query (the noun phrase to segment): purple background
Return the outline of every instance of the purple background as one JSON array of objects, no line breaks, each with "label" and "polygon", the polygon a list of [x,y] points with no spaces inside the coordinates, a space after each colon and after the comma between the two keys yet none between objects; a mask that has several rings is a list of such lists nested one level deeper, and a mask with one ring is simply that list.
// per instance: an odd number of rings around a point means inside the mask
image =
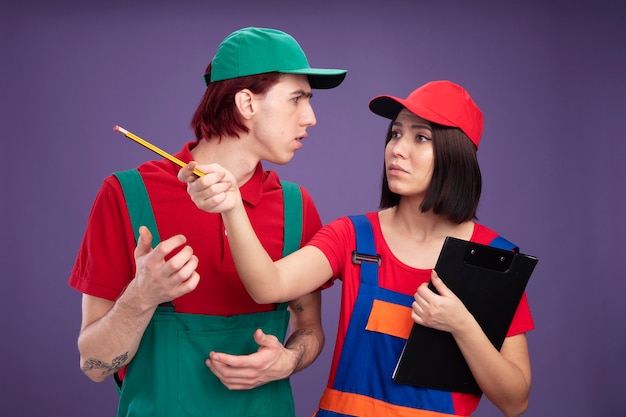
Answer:
[{"label": "purple background", "polygon": [[[527,290],[537,329],[529,334],[534,379],[528,416],[624,416],[626,412],[624,296],[623,237],[626,233],[624,183],[626,96],[625,13],[620,1],[435,1],[399,0],[347,2],[322,0],[311,2],[255,1],[211,2],[207,1],[145,2],[26,1],[14,6],[3,0],[0,10],[0,119],[2,130],[2,203],[1,356],[0,414],[8,416],[62,415],[67,416],[113,416],[117,402],[112,380],[95,385],[80,373],[76,341],[80,323],[80,295],[66,284],[100,180],[113,171],[133,167],[154,155],[112,131],[116,123],[173,153],[192,137],[188,124],[203,91],[202,73],[218,44],[229,32],[248,25],[275,27],[289,32],[302,44],[313,66],[347,68],[350,74],[339,89],[315,92],[314,102],[318,123],[290,165],[277,168],[282,177],[303,184],[317,201],[324,223],[344,215],[377,209],[383,145],[387,122],[367,111],[368,99],[383,93],[405,96],[415,87],[432,79],[450,79],[464,85],[482,108],[487,122],[479,154],[485,186],[479,213],[480,220],[541,259]],[[326,381],[338,317],[338,286],[325,292],[324,319],[328,342],[320,359],[310,368],[292,378],[299,417],[311,414]],[[485,399],[476,416],[500,415]]]}]

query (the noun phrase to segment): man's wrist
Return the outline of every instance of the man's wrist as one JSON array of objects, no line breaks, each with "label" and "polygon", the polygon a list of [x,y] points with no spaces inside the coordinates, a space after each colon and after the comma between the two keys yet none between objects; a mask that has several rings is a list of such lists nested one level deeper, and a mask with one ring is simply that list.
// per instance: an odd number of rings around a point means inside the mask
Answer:
[{"label": "man's wrist", "polygon": [[295,342],[297,343],[292,343],[286,346],[286,350],[290,353],[291,357],[292,368],[291,369],[291,373],[297,372],[299,370],[302,363],[302,359],[304,356],[305,351],[305,347],[303,343]]}]

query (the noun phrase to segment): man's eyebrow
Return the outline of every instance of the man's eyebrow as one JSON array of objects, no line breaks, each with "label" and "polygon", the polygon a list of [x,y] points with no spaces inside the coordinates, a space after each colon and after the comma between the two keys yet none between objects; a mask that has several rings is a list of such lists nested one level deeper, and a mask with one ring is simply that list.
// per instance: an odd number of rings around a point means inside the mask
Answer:
[{"label": "man's eyebrow", "polygon": [[310,92],[307,92],[301,89],[300,89],[292,92],[291,95],[304,96],[308,98],[312,98],[313,97],[313,93],[309,91]]}]

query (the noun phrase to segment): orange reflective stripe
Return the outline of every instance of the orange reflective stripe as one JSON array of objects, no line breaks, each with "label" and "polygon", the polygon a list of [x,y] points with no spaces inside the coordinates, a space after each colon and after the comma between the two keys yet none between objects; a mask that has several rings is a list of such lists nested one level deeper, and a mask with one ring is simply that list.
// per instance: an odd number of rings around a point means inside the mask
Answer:
[{"label": "orange reflective stripe", "polygon": [[390,417],[449,417],[454,415],[424,410],[415,409],[407,407],[390,404],[383,401],[362,395],[343,392],[337,390],[326,388],[319,404],[320,409],[342,414],[363,416]]},{"label": "orange reflective stripe", "polygon": [[369,316],[366,328],[368,330],[390,335],[402,338],[407,339],[413,326],[413,322],[411,318],[411,308],[375,299]]}]

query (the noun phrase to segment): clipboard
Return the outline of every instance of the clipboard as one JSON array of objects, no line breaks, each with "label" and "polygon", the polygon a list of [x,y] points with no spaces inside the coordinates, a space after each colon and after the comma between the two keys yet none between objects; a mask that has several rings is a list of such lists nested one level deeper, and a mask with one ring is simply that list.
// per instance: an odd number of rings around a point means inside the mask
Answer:
[{"label": "clipboard", "polygon": [[[529,279],[538,261],[536,257],[450,237],[447,236],[437,262],[435,269],[441,279],[463,303],[479,324],[492,344],[500,350]],[[478,395],[482,393],[451,333],[430,328],[414,323],[407,341],[394,371],[393,378],[397,383]],[[431,282],[428,287],[436,292]]]}]

